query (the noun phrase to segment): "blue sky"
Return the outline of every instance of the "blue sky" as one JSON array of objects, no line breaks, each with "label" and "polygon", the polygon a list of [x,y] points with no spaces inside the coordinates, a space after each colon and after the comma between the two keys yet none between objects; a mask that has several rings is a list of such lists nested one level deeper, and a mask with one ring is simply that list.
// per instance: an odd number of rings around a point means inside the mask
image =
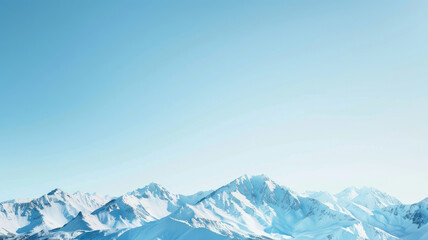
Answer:
[{"label": "blue sky", "polygon": [[279,183],[298,191],[311,190],[339,191],[348,186],[374,186],[395,196],[405,202],[415,202],[427,197],[428,141],[428,30],[428,1],[320,1],[316,0],[248,1],[98,1],[17,1],[7,0],[0,3],[0,183],[0,200],[39,196],[58,186],[67,192],[82,191],[119,195],[154,181],[177,193],[192,193],[198,190],[215,188],[245,173],[254,174],[264,173]]}]

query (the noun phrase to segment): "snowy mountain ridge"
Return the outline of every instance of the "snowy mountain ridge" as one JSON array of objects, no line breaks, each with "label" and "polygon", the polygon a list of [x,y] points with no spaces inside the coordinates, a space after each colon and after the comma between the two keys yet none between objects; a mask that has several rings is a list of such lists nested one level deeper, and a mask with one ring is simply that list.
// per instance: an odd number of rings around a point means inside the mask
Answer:
[{"label": "snowy mountain ridge", "polygon": [[213,191],[202,191],[190,196],[174,194],[158,184],[152,183],[113,199],[103,197],[98,195],[82,193],[68,194],[58,189],[31,201],[9,201],[0,203],[0,239],[113,239],[168,240],[219,239],[223,240],[238,239],[263,239],[280,240],[287,239],[304,240],[308,239],[381,240],[410,240],[423,239],[428,236],[428,203],[426,199],[412,205],[405,205],[395,198],[374,188],[348,188],[335,195],[325,192],[310,192],[299,194],[276,183],[264,175],[252,176],[244,175]]},{"label": "snowy mountain ridge", "polygon": [[59,189],[55,189],[50,192],[38,198],[28,201],[7,201],[0,204],[0,229],[2,229],[9,234],[20,234],[35,233],[43,230],[45,231],[60,227],[61,227],[73,218],[80,212],[89,213],[105,204],[109,199],[106,197],[94,194],[80,193],[70,194],[66,193]]}]

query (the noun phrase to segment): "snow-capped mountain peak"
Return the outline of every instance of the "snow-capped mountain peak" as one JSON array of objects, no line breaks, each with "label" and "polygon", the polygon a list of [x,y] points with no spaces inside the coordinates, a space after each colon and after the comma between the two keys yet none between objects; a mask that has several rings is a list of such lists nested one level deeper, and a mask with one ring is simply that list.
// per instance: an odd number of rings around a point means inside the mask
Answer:
[{"label": "snow-capped mountain peak", "polygon": [[351,202],[360,205],[369,209],[374,210],[389,206],[401,204],[399,200],[375,188],[371,187],[364,187],[360,188],[354,187],[350,187],[335,195],[340,201],[345,202]]},{"label": "snow-capped mountain peak", "polygon": [[257,175],[251,176],[247,175],[243,175],[224,186],[218,189],[206,197],[213,197],[216,195],[220,196],[225,194],[240,195],[244,196],[245,198],[255,202],[259,204],[264,203],[276,204],[282,201],[286,201],[293,204],[298,204],[299,201],[296,194],[288,189],[279,185],[275,182],[269,178],[264,175]]},{"label": "snow-capped mountain peak", "polygon": [[250,198],[262,198],[272,193],[276,188],[280,186],[274,182],[270,179],[264,175],[258,175],[252,176],[244,175],[232,181],[226,185],[213,192],[211,195],[215,194],[217,192],[221,192],[225,191],[230,193],[233,192],[239,192],[244,195]]},{"label": "snow-capped mountain peak", "polygon": [[336,197],[342,199],[351,200],[358,196],[359,195],[358,191],[359,191],[357,187],[353,186],[345,189],[335,195]]},{"label": "snow-capped mountain peak", "polygon": [[347,215],[331,210],[326,206],[313,199],[305,198],[298,195],[279,185],[270,179],[263,175],[253,176],[244,175],[221,187],[213,192],[193,206],[186,205],[181,209],[171,215],[171,218],[186,222],[191,226],[208,228],[215,232],[232,236],[252,239],[253,236],[263,236],[268,238],[272,237],[269,233],[275,233],[285,237],[300,233],[309,222],[317,221],[316,228],[321,228],[329,225],[335,222],[342,222],[350,226],[355,224],[355,220]]},{"label": "snow-capped mountain peak", "polygon": [[46,194],[49,195],[63,195],[66,193],[59,188],[56,188],[53,190]]},{"label": "snow-capped mountain peak", "polygon": [[167,200],[176,201],[178,197],[177,195],[170,193],[167,189],[160,185],[153,182],[149,184],[142,188],[137,189],[131,192],[130,195],[133,195],[139,198],[158,198],[163,200]]}]

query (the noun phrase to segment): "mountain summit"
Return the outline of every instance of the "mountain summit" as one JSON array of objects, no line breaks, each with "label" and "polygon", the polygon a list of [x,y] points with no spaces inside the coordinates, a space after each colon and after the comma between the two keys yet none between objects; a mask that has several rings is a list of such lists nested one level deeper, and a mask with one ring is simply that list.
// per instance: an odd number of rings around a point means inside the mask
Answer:
[{"label": "mountain summit", "polygon": [[214,190],[202,191],[192,195],[178,195],[170,192],[164,187],[156,183],[152,183],[113,199],[106,198],[95,194],[80,193],[70,194],[56,189],[37,199],[5,202],[0,204],[0,235],[22,239],[79,239],[166,240],[198,240],[202,239],[219,240],[282,240],[286,239],[301,240],[322,240],[326,239],[337,240],[418,240],[428,237],[428,204],[426,200],[410,205],[404,205],[395,198],[376,189],[367,187],[360,188],[350,187],[335,195],[325,192],[309,192],[301,195],[277,183],[264,175],[249,176],[244,175]]}]

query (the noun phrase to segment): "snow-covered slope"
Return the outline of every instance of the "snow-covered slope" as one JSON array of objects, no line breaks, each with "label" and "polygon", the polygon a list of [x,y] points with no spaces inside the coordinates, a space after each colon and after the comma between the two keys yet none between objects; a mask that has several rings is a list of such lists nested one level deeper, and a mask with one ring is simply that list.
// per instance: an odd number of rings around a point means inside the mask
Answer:
[{"label": "snow-covered slope", "polygon": [[98,203],[107,201],[100,196],[78,193],[69,195],[59,190],[55,190],[41,198],[30,201],[11,201],[0,204],[0,237],[16,233],[29,233],[19,235],[12,239],[32,239],[36,240],[49,239],[65,239],[142,240],[198,240],[202,239],[223,240],[265,239],[276,240],[290,239],[297,240],[399,240],[420,240],[428,237],[428,199],[411,205],[403,205],[396,199],[373,188],[349,188],[335,195],[325,192],[310,192],[300,195],[276,183],[263,175],[249,177],[245,175],[213,191],[200,192],[188,196],[172,194],[160,185],[153,183],[109,201],[102,206]]},{"label": "snow-covered slope", "polygon": [[372,187],[361,187],[363,188],[350,187],[335,195],[339,201],[345,204],[349,203],[353,203],[364,207],[371,210],[374,210],[390,206],[398,205],[402,203],[397,199]]},{"label": "snow-covered slope", "polygon": [[201,191],[191,195],[184,195],[180,194],[179,196],[180,202],[181,205],[188,204],[193,205],[213,192],[212,190],[207,190],[209,191]]},{"label": "snow-covered slope", "polygon": [[64,226],[64,231],[70,231],[70,229],[77,231],[102,230],[107,229],[117,230],[122,229],[137,227],[142,225],[165,217],[175,211],[184,204],[194,204],[212,191],[200,192],[190,196],[180,195],[175,195],[160,185],[155,183],[151,183],[143,188],[138,189],[112,200],[89,215],[82,214],[73,219],[72,225]]},{"label": "snow-covered slope", "polygon": [[339,199],[335,196],[334,195],[327,192],[322,191],[316,192],[308,192],[310,191],[303,193],[303,196],[315,199],[319,201],[329,207],[330,209],[344,213],[352,216],[348,210],[343,206],[339,203]]},{"label": "snow-covered slope", "polygon": [[[330,238],[343,239],[364,239],[369,235],[374,239],[396,239],[383,231],[363,224],[350,216],[334,210],[314,199],[299,196],[262,175],[250,177],[244,176],[239,178],[213,192],[194,205],[186,205],[164,219],[130,230],[119,237],[119,239],[142,239],[162,239],[166,240],[179,239],[210,239],[210,235],[214,239],[326,239]],[[190,238],[186,237],[190,232],[199,238]],[[205,231],[196,233],[199,229],[203,229]],[[174,226],[173,230],[167,226]]]},{"label": "snow-covered slope", "polygon": [[427,231],[428,214],[427,205],[428,203],[426,199],[418,203],[410,205],[403,205],[400,201],[393,197],[376,189],[367,187],[361,188],[350,187],[344,190],[334,196],[325,192],[317,192],[307,193],[307,195],[320,201],[334,209],[347,214],[359,220],[364,223],[382,230],[394,236],[404,239],[410,239],[415,240],[424,239],[423,237],[428,236]]},{"label": "snow-covered slope", "polygon": [[39,198],[28,201],[11,201],[0,203],[0,228],[2,232],[6,231],[14,234],[33,233],[43,230],[48,230],[60,227],[62,226],[72,219],[80,212],[89,213],[103,205],[109,200],[108,198],[94,194],[81,193],[69,194],[64,192],[59,189],[55,189]]},{"label": "snow-covered slope", "polygon": [[387,207],[374,211],[372,216],[367,220],[368,223],[379,228],[383,229],[387,232],[396,236],[401,237],[408,239],[411,239],[417,236],[422,236],[427,234],[428,226],[427,228],[428,218],[428,205],[425,201],[421,201],[421,202],[409,205],[403,205],[403,204],[392,206]]},{"label": "snow-covered slope", "polygon": [[[229,230],[246,235],[268,236],[271,233],[291,236],[295,233],[304,231],[305,227],[309,224],[314,228],[321,227],[331,224],[331,221],[339,221],[346,225],[352,224],[354,220],[343,214],[331,211],[324,205],[315,200],[298,196],[264,176],[260,175],[251,177],[245,176],[239,178],[213,192],[194,206],[187,205],[182,209],[170,216],[171,217],[189,222],[191,225],[198,226],[202,225],[209,229],[216,225],[217,223],[226,224],[224,231],[226,234]],[[214,228],[217,232],[218,227]]]},{"label": "snow-covered slope", "polygon": [[66,232],[83,231],[103,230],[107,230],[108,229],[106,226],[99,222],[98,218],[95,216],[90,214],[84,215],[81,211],[76,217],[71,220],[61,228],[57,230],[60,231]]},{"label": "snow-covered slope", "polygon": [[[157,239],[168,240],[201,240],[205,239],[210,240],[231,240],[232,238],[217,233],[205,228],[200,227],[198,228],[190,226],[187,222],[179,221],[168,217],[158,221],[146,224],[145,226],[129,230],[123,234],[119,235],[117,239],[120,240],[128,240],[132,239],[145,240],[153,240]],[[235,237],[234,240],[242,240],[245,238],[239,237]]]},{"label": "snow-covered slope", "polygon": [[335,195],[325,192],[306,192],[305,195],[318,200],[332,209],[349,215],[352,217],[364,222],[366,222],[368,217],[372,216],[374,211],[385,207],[399,205],[402,203],[399,200],[393,197],[374,188],[364,187],[362,188],[350,187]]},{"label": "snow-covered slope", "polygon": [[152,183],[142,188],[121,196],[109,202],[91,214],[96,217],[101,224],[111,229],[118,229],[135,227],[140,226],[145,223],[160,219],[168,215],[179,208],[179,197],[176,195],[171,193],[161,186],[154,183]]}]

